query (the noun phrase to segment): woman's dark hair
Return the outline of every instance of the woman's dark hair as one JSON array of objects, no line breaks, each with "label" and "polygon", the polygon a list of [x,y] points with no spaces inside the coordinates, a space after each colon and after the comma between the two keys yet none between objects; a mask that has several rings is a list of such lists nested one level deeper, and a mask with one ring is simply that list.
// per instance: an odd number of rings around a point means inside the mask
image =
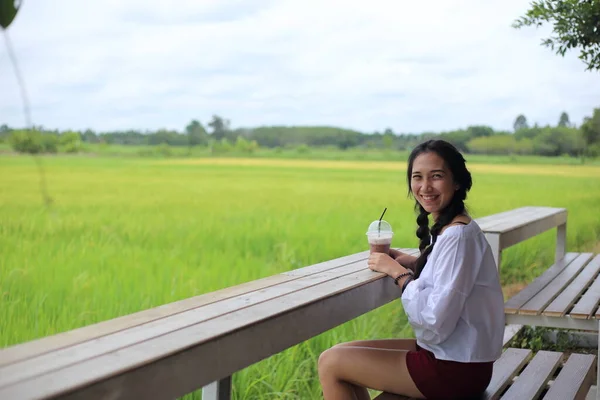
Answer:
[{"label": "woman's dark hair", "polygon": [[419,277],[426,263],[428,257],[431,252],[439,234],[443,228],[450,223],[456,216],[465,212],[466,208],[464,202],[472,185],[472,180],[471,175],[466,166],[466,161],[460,152],[451,144],[443,140],[428,140],[415,147],[411,153],[408,160],[407,176],[409,196],[412,194],[411,187],[411,180],[414,162],[417,157],[424,153],[434,152],[443,159],[447,168],[451,171],[454,182],[458,187],[453,196],[449,204],[441,211],[437,220],[431,228],[429,226],[429,214],[420,204],[415,198],[415,211],[419,212],[417,219],[418,228],[416,234],[420,241],[419,247],[420,255],[417,259],[415,266],[415,278]]}]

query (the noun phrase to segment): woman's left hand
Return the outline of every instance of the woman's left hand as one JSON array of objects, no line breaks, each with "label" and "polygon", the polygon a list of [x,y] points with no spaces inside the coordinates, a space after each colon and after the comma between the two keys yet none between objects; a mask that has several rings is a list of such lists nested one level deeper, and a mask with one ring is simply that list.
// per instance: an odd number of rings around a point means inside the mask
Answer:
[{"label": "woman's left hand", "polygon": [[387,254],[383,253],[372,253],[369,257],[368,261],[368,265],[370,269],[377,272],[381,272],[391,276],[404,272],[405,268]]}]

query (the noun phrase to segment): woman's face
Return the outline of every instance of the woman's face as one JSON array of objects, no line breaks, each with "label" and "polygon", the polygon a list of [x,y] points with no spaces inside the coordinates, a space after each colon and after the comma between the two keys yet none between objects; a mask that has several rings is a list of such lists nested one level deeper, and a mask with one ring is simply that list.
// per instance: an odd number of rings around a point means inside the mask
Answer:
[{"label": "woman's face", "polygon": [[453,175],[442,158],[436,152],[427,152],[421,154],[414,160],[411,178],[411,191],[423,208],[433,216],[434,220],[438,218],[440,211],[444,209],[451,201],[454,194],[458,187],[454,182]]}]

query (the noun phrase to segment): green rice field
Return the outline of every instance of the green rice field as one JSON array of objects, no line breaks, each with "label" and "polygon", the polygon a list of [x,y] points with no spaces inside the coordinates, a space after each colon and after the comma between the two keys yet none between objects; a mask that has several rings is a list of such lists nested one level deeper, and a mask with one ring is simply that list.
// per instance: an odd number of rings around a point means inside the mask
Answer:
[{"label": "green rice field", "polygon": [[[416,247],[414,203],[407,195],[404,161],[346,161],[261,158],[156,158],[88,156],[54,156],[41,158],[52,204],[44,205],[37,166],[31,156],[0,156],[0,347],[8,346],[345,255],[367,250],[365,228],[387,207],[386,219],[395,228],[395,247]],[[476,218],[518,207],[532,205],[568,208],[568,251],[600,251],[600,165],[574,165],[487,163],[480,157],[468,163],[475,181],[467,202],[471,215]],[[394,302],[261,362],[234,375],[234,399],[307,399],[321,396],[315,367],[319,353],[337,342],[359,339],[412,336],[399,302]],[[555,234],[552,230],[504,251],[500,273],[505,287],[529,281],[553,262]],[[200,398],[199,392],[185,397]]]}]

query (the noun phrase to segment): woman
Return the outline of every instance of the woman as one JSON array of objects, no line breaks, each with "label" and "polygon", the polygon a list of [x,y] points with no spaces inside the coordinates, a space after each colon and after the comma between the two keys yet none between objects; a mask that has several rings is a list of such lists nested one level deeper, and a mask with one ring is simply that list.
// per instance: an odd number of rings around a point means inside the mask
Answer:
[{"label": "woman", "polygon": [[[442,140],[429,140],[416,147],[409,156],[407,176],[409,191],[416,201],[420,256],[416,258],[392,249],[389,254],[372,253],[368,261],[369,269],[388,274],[398,286],[404,309],[417,339],[397,339],[361,341],[339,344],[321,354],[318,367],[324,398],[328,400],[341,399],[369,399],[367,388],[419,398],[434,399],[458,399],[478,396],[484,392],[491,379],[493,363],[501,354],[504,325],[503,298],[496,265],[490,247],[478,225],[468,215],[464,203],[473,182],[463,157],[454,146]],[[428,227],[431,214],[433,225]]]}]

